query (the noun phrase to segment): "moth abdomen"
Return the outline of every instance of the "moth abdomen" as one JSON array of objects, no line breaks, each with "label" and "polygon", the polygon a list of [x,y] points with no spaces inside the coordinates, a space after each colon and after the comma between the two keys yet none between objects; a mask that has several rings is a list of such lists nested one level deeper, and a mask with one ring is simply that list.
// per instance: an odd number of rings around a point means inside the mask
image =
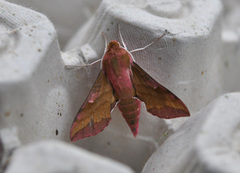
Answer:
[{"label": "moth abdomen", "polygon": [[140,112],[141,104],[140,100],[139,100],[136,98],[129,98],[131,99],[121,100],[119,101],[118,106],[118,107],[122,114],[132,131],[135,137],[138,133],[138,125]]}]

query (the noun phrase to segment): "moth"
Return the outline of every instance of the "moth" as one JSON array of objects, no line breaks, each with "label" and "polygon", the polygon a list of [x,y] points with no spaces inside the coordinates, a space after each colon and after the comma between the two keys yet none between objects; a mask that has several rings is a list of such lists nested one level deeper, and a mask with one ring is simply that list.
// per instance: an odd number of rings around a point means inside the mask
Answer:
[{"label": "moth", "polygon": [[122,47],[118,41],[110,41],[108,45],[107,44],[106,37],[104,36],[106,48],[105,49],[105,53],[102,59],[101,58],[102,67],[96,80],[87,98],[76,115],[71,128],[70,137],[72,142],[76,141],[83,138],[93,136],[103,131],[111,119],[111,111],[117,106],[125,119],[135,138],[138,133],[139,125],[139,118],[141,105],[141,101],[145,103],[147,111],[153,115],[158,117],[167,119],[190,116],[189,110],[179,98],[166,88],[158,83],[139,66],[132,57],[131,53],[145,49],[164,36],[166,33],[151,43],[144,47],[130,51],[128,51],[122,37],[119,27],[118,27],[120,38],[123,46]]}]

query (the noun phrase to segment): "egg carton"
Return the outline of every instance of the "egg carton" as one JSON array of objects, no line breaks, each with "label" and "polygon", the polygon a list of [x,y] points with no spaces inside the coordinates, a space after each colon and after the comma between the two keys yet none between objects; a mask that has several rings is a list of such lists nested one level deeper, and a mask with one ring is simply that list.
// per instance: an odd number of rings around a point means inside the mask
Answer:
[{"label": "egg carton", "polygon": [[[79,2],[79,11],[73,10],[66,16],[54,4],[62,4],[56,1],[46,2],[42,1],[24,4],[30,7],[34,6],[51,18],[54,24],[43,14],[24,7],[0,0],[0,129],[7,129],[16,128],[17,136],[27,151],[31,151],[31,147],[49,150],[52,146],[51,142],[40,143],[44,140],[55,140],[59,150],[52,152],[53,157],[61,157],[57,154],[64,147],[66,152],[61,156],[67,158],[71,155],[73,146],[62,144],[61,140],[70,143],[70,130],[74,117],[85,100],[101,68],[100,63],[92,63],[102,58],[104,53],[105,45],[102,33],[106,34],[107,41],[116,40],[121,42],[118,27],[119,26],[126,46],[129,51],[146,46],[166,32],[165,36],[144,50],[132,53],[136,63],[158,82],[178,96],[187,105],[191,114],[190,118],[181,118],[168,120],[160,119],[149,114],[143,103],[141,110],[138,136],[134,138],[119,110],[115,108],[111,115],[112,119],[108,127],[98,135],[80,140],[72,144],[87,150],[120,162],[126,165],[117,165],[116,169],[122,167],[122,172],[133,172],[127,165],[137,172],[183,172],[233,172],[238,169],[239,153],[238,127],[239,119],[237,115],[239,98],[239,93],[225,94],[234,91],[239,91],[240,83],[238,79],[239,69],[239,25],[237,18],[238,10],[237,1],[222,4],[219,0],[206,1],[202,0],[195,1],[185,0],[180,1],[134,0],[103,0],[98,7],[99,2],[87,1]],[[6,171],[10,173],[17,169],[26,172],[27,168],[20,162],[25,155],[25,150],[16,149],[9,161]],[[108,158],[105,165],[100,161],[104,158],[91,153],[86,153],[90,156],[88,162],[80,162],[87,167],[92,167],[92,159],[98,159],[98,163],[104,167],[109,168],[113,161]],[[64,160],[59,159],[58,163],[64,166]],[[72,5],[65,5],[70,9],[77,9]],[[71,172],[82,172],[78,167]],[[91,15],[88,9],[97,9]],[[34,156],[37,158],[41,153],[36,152]],[[43,167],[45,172],[49,171],[48,167]],[[15,4],[24,2],[14,0]],[[70,1],[66,4],[75,3]],[[219,154],[223,153],[220,159]]]}]

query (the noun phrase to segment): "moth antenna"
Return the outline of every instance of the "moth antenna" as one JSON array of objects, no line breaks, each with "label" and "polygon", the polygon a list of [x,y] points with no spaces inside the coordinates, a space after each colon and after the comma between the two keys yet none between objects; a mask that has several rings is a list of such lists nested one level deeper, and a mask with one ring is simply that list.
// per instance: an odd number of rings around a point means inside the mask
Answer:
[{"label": "moth antenna", "polygon": [[107,38],[105,34],[104,33],[103,31],[102,34],[102,35],[104,39],[105,47],[104,54],[106,52],[107,48]]},{"label": "moth antenna", "polygon": [[121,33],[120,26],[121,25],[117,24],[118,31],[121,41],[122,44],[125,49],[127,50],[126,44],[125,43],[123,39],[123,37]]},{"label": "moth antenna", "polygon": [[160,36],[160,37],[156,39],[152,42],[141,48],[139,48],[129,51],[131,53],[144,50],[149,47],[156,42],[166,35],[168,32],[169,31],[165,30],[165,33]]}]

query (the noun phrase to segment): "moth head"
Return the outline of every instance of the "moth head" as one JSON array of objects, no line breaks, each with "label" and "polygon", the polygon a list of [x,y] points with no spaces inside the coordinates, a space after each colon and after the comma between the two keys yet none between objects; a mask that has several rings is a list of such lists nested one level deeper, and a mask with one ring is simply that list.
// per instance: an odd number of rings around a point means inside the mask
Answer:
[{"label": "moth head", "polygon": [[114,41],[109,42],[107,49],[110,50],[112,50],[113,48],[113,50],[120,47],[120,45],[116,40],[112,40]]}]

